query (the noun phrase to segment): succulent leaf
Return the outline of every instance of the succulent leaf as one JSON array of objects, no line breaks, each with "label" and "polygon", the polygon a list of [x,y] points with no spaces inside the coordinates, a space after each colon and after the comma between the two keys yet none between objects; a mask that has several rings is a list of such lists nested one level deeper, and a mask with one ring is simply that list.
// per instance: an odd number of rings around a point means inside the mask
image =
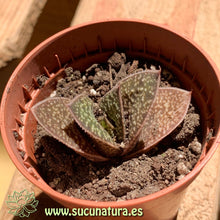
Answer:
[{"label": "succulent leaf", "polygon": [[122,100],[120,100],[119,91],[118,86],[115,86],[114,88],[109,91],[106,95],[102,97],[99,104],[101,109],[105,112],[108,118],[114,125],[115,134],[116,138],[119,143],[123,141],[124,139],[125,132],[123,115]]},{"label": "succulent leaf", "polygon": [[108,132],[100,125],[95,116],[93,112],[93,102],[87,95],[83,94],[76,96],[68,105],[75,120],[82,129],[97,143],[97,147],[101,153],[109,157],[115,156],[121,153],[121,149],[119,145],[114,142],[114,141]]},{"label": "succulent leaf", "polygon": [[153,146],[173,131],[183,120],[187,112],[190,103],[191,97],[191,92],[184,90],[176,88],[159,88],[158,91],[155,102],[154,102],[144,123],[144,125],[139,138],[139,141],[144,143],[144,148],[140,149],[132,154],[135,155],[139,153],[143,153],[149,150]]},{"label": "succulent leaf", "polygon": [[109,121],[106,117],[104,117],[99,120],[98,121],[103,128],[109,133],[112,138],[114,138],[115,137],[114,132],[114,127]]},{"label": "succulent leaf", "polygon": [[93,148],[92,143],[85,138],[85,134],[79,130],[79,128],[75,122],[69,109],[67,105],[70,101],[70,99],[57,97],[48,98],[38,103],[31,108],[31,110],[38,122],[46,131],[56,139],[69,147],[79,154],[91,160],[100,161],[104,161],[108,159],[102,156]]},{"label": "succulent leaf", "polygon": [[126,138],[128,138],[128,144],[126,144],[125,150],[123,154],[128,153],[126,152],[131,151],[136,142],[142,128],[143,123],[154,100],[155,99],[159,84],[160,70],[151,71],[153,70],[146,70],[148,71],[139,72],[128,77],[124,79],[120,82],[119,87],[121,98],[123,102],[124,117],[128,118],[126,121]]}]

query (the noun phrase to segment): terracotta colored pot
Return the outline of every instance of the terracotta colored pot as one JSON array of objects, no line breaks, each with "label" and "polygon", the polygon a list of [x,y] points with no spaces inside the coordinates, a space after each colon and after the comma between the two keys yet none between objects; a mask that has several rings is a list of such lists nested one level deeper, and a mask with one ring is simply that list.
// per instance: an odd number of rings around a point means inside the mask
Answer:
[{"label": "terracotta colored pot", "polygon": [[[72,27],[62,31],[46,40],[29,53],[18,66],[12,75],[7,85],[2,98],[1,109],[1,127],[2,137],[8,152],[11,158],[19,170],[25,177],[51,197],[60,203],[67,207],[100,207],[110,207],[114,208],[121,207],[125,207],[131,210],[133,208],[143,208],[144,216],[142,219],[172,219],[176,216],[181,200],[188,185],[193,181],[216,150],[219,137],[220,107],[220,88],[219,84],[220,80],[220,75],[215,65],[203,50],[198,47],[195,43],[173,31],[160,25],[138,21],[119,20],[121,21],[108,21],[88,24]],[[46,97],[55,87],[56,81],[63,75],[63,66],[68,63],[72,62],[74,69],[84,70],[91,64],[104,61],[115,51],[125,51],[128,55],[156,60],[160,62],[171,70],[179,79],[183,84],[186,89],[193,91],[193,97],[201,112],[203,135],[206,136],[211,127],[214,131],[214,136],[208,143],[203,143],[205,146],[201,157],[195,168],[191,172],[178,182],[156,193],[138,199],[116,202],[99,202],[82,200],[68,197],[53,190],[42,178],[37,171],[36,160],[34,156],[33,135],[36,130],[36,122],[33,116],[29,110],[32,105]],[[44,74],[50,77],[45,86],[41,90],[36,82],[36,76]],[[21,150],[25,152],[24,159],[20,155]]]}]

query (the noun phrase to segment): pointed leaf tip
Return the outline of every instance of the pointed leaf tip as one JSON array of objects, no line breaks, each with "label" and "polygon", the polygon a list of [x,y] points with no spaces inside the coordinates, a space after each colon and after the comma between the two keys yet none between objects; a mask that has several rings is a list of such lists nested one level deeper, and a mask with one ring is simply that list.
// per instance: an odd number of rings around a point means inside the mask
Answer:
[{"label": "pointed leaf tip", "polygon": [[123,101],[123,105],[124,117],[128,119],[125,120],[126,125],[125,125],[127,129],[126,138],[128,138],[128,143],[125,148],[124,154],[132,150],[142,129],[143,123],[150,108],[155,99],[156,95],[159,85],[160,74],[160,70],[146,70],[146,71],[135,73],[121,81],[119,85],[120,93],[121,97]]},{"label": "pointed leaf tip", "polygon": [[155,102],[153,104],[145,121],[139,140],[144,142],[144,146],[145,147],[132,154],[135,155],[140,153],[144,153],[149,150],[153,146],[173,131],[183,120],[187,112],[190,103],[191,97],[191,92],[181,89],[170,87],[172,88],[159,88],[158,91]]},{"label": "pointed leaf tip", "polygon": [[97,147],[101,153],[107,157],[111,157],[120,154],[121,150],[119,146],[115,143],[110,135],[99,123],[95,117],[94,113],[93,112],[93,103],[91,99],[86,95],[85,94],[81,94],[81,95],[76,96],[68,105],[71,111],[72,115],[74,119],[81,128],[97,143]]},{"label": "pointed leaf tip", "polygon": [[73,118],[71,113],[67,105],[70,101],[70,99],[57,97],[47,98],[33,106],[31,109],[32,112],[39,124],[51,135],[56,139],[75,151],[79,154],[91,160],[99,161],[103,161],[108,160],[95,151],[92,145],[91,141],[86,141],[85,136],[79,129]]}]

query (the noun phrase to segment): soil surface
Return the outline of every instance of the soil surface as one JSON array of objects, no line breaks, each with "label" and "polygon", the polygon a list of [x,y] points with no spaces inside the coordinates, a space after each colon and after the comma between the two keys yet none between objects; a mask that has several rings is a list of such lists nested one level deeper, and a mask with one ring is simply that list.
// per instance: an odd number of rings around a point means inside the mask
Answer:
[{"label": "soil surface", "polygon": [[[43,128],[39,126],[35,135],[35,155],[37,159],[39,167],[39,171],[46,182],[54,189],[59,192],[69,196],[88,200],[103,201],[117,201],[137,198],[151,194],[173,184],[182,178],[191,171],[197,162],[202,152],[200,121],[200,116],[195,106],[191,103],[187,114],[183,122],[168,136],[150,151],[137,157],[126,161],[122,159],[108,162],[97,163],[89,161],[77,154],[72,150],[56,140],[46,133]],[[105,64],[94,64],[83,73],[74,70],[70,67],[66,68],[66,77],[58,81],[56,90],[50,96],[68,97],[72,98],[81,93],[86,91],[93,100],[95,102],[120,80],[129,74],[148,68],[155,69],[159,65],[150,65],[153,62],[127,58],[125,54],[115,52]],[[181,87],[174,75],[162,67],[161,80],[161,86],[168,86]],[[46,78],[41,76],[38,79],[40,86],[44,85]]]}]

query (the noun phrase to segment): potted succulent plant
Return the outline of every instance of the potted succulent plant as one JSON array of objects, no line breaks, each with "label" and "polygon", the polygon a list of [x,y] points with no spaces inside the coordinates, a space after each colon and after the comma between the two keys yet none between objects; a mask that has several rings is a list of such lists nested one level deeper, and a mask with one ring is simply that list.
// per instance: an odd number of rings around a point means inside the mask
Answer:
[{"label": "potted succulent plant", "polygon": [[[159,87],[160,78],[159,71],[145,71],[131,74],[118,82],[113,88],[98,101],[98,114],[94,114],[94,102],[90,99],[86,93],[77,95],[73,100],[61,97],[50,97],[36,104],[32,109],[35,117],[40,124],[54,137],[81,155],[93,161],[104,161],[108,160],[112,157],[127,155],[131,156],[141,152],[144,153],[166,136],[181,123],[187,112],[191,97],[191,92],[175,88]],[[91,137],[87,140],[85,139],[86,148],[75,140],[79,139],[78,133],[81,131]],[[138,149],[137,153],[135,150],[136,143],[143,142],[143,147]],[[90,145],[91,141],[96,144],[92,148]],[[77,133],[77,127],[81,127]],[[129,154],[134,149],[133,154]]]},{"label": "potted succulent plant", "polygon": [[[67,29],[51,37],[37,47],[19,64],[6,87],[2,100],[1,109],[1,130],[3,139],[9,154],[19,170],[33,183],[54,199],[67,207],[74,208],[82,207],[87,208],[112,208],[143,209],[144,218],[153,219],[171,219],[176,216],[179,204],[187,186],[192,182],[213,154],[217,146],[217,140],[219,136],[219,93],[219,72],[208,56],[191,41],[168,29],[155,24],[136,21],[109,21],[83,25]],[[186,172],[183,178],[171,185],[150,195],[124,201],[92,201],[70,197],[54,190],[43,178],[38,168],[34,145],[34,135],[37,129],[37,121],[51,135],[85,158],[96,162],[118,160],[132,158],[151,149],[162,139],[172,132],[183,120],[190,104],[191,97],[200,110],[202,142],[203,150],[199,160],[191,172]],[[97,99],[90,98],[88,92],[76,95],[73,99],[58,97],[50,97],[60,80],[68,75],[67,71],[79,70],[82,72],[92,64],[104,62],[116,51],[124,51],[131,57],[139,57],[143,59],[156,61],[171,71],[177,77],[184,89],[176,88],[159,87],[161,67],[136,71],[129,71],[129,75],[110,83],[110,89]],[[46,79],[45,84],[40,85],[39,76]],[[69,65],[72,69],[64,68],[64,65]],[[213,130],[212,137],[207,136]],[[90,92],[94,93],[90,86]]]}]

